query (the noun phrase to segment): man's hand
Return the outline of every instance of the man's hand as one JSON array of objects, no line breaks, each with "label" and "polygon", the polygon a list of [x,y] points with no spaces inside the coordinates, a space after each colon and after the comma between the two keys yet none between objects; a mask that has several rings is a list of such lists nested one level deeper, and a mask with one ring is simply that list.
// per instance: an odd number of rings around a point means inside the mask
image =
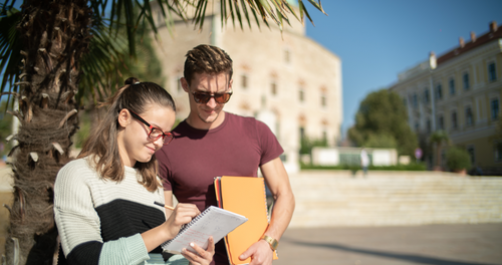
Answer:
[{"label": "man's hand", "polygon": [[273,256],[273,252],[270,246],[266,241],[262,240],[260,240],[249,247],[239,258],[239,259],[244,260],[250,257],[251,257],[251,261],[248,265],[270,265],[272,264]]}]

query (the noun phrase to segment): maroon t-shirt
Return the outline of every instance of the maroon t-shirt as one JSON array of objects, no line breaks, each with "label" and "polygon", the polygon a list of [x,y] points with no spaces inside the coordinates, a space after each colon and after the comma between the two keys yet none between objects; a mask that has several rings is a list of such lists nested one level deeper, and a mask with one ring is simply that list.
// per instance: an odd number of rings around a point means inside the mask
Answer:
[{"label": "maroon t-shirt", "polygon": [[[218,176],[257,176],[258,167],[280,156],[283,150],[276,138],[267,125],[251,117],[243,117],[225,112],[225,120],[219,127],[209,130],[201,130],[193,128],[185,121],[181,122],[173,131],[174,139],[171,143],[157,152],[156,156],[159,162],[159,174],[164,183],[164,190],[172,190],[179,202],[196,204],[200,211],[212,205],[217,205],[214,187],[214,178]],[[216,245],[216,253],[212,264],[229,264],[223,240]]]}]

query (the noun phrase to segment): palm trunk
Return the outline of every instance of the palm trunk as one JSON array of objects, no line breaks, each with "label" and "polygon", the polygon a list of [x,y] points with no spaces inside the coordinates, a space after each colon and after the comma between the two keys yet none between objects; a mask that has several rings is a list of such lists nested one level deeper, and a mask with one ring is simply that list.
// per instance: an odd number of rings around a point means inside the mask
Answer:
[{"label": "palm trunk", "polygon": [[69,159],[69,149],[71,145],[71,137],[78,128],[78,118],[74,98],[78,88],[79,72],[79,59],[87,50],[90,36],[89,31],[91,12],[86,0],[27,0],[22,7],[24,18],[18,27],[24,38],[22,74],[18,83],[21,97],[19,99],[19,113],[15,113],[21,124],[16,139],[19,143],[11,152],[13,156],[14,188],[14,200],[10,212],[10,225],[5,246],[6,264],[52,264],[57,247],[57,232],[53,216],[53,187],[57,172]]}]

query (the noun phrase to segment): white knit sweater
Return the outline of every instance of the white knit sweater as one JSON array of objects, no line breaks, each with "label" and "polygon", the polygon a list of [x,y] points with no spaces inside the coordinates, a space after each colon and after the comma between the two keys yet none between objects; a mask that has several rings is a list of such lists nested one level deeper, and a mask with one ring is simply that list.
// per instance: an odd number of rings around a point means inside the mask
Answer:
[{"label": "white knit sweater", "polygon": [[[67,263],[72,264],[147,264],[150,257],[140,234],[163,223],[166,217],[163,208],[154,204],[155,201],[164,203],[163,191],[161,187],[150,193],[138,180],[141,176],[137,170],[126,166],[124,180],[117,182],[102,178],[89,163],[94,163],[88,158],[81,158],[73,161],[64,166],[58,173],[55,185],[54,209],[56,222],[61,240],[61,244]],[[150,253],[160,253],[154,256],[157,261],[162,249],[159,247]],[[170,259],[181,261],[178,256]],[[183,263],[189,263],[184,258]]]}]

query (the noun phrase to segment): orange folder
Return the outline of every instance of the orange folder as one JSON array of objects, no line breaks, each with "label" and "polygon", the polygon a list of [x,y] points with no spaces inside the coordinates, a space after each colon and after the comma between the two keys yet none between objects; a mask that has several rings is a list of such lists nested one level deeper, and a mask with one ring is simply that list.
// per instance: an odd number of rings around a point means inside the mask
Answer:
[{"label": "orange folder", "polygon": [[[269,224],[268,221],[265,186],[263,178],[251,177],[243,177],[223,176],[215,178],[215,189],[219,207],[224,209],[247,217],[248,221],[235,229],[224,238],[229,258],[230,264],[234,265],[251,263],[251,259],[241,260],[238,257],[249,248],[253,244],[259,241],[264,234]],[[276,251],[273,254],[273,259],[278,259]]]}]

